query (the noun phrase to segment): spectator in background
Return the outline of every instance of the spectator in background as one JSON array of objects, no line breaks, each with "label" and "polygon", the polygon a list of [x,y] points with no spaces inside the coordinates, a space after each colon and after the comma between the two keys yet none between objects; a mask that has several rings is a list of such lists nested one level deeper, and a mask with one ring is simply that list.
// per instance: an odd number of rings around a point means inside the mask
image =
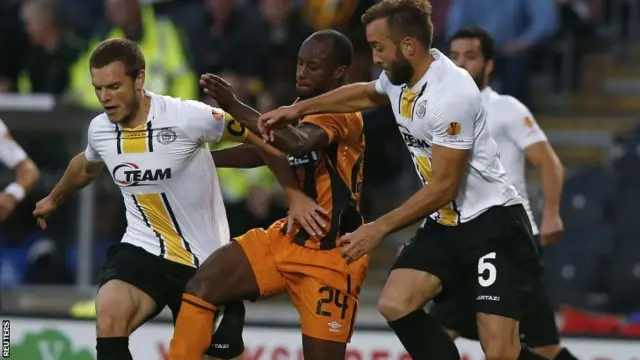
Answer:
[{"label": "spectator in background", "polygon": [[449,8],[453,0],[431,0],[432,10],[432,20],[434,28],[434,36],[433,47],[438,49],[444,52],[447,47],[447,33],[446,29],[447,23],[447,19]]},{"label": "spectator in background", "polygon": [[[312,32],[311,28],[301,19],[299,9],[294,7],[292,0],[259,0],[259,6],[261,13],[261,33],[265,35],[264,47],[262,51],[265,55],[261,70],[261,77],[263,81],[269,88],[259,96],[257,103],[260,111],[271,110],[280,105],[289,104],[294,100],[295,88],[291,79],[296,67],[297,59],[296,55],[300,45]],[[275,99],[279,96],[271,96],[279,93],[288,95],[286,99]],[[279,101],[284,100],[284,104]]]},{"label": "spectator in background", "polygon": [[109,22],[106,32],[95,34],[87,52],[82,55],[71,68],[71,77],[70,100],[83,107],[91,109],[101,109],[101,105],[95,95],[90,76],[88,65],[90,55],[101,41],[110,38],[125,38],[136,41],[145,55],[146,65],[146,84],[145,88],[153,92],[186,99],[194,99],[197,95],[197,79],[189,67],[185,49],[181,40],[178,29],[169,20],[157,17],[151,5],[141,5],[135,0],[105,0],[106,11]]},{"label": "spectator in background", "polygon": [[365,0],[307,0],[303,2],[303,10],[302,14],[306,22],[316,31],[332,28],[345,32],[354,25],[360,25],[359,17],[354,17],[354,14],[362,14],[375,1]]},{"label": "spectator in background", "polygon": [[28,48],[28,42],[19,15],[21,6],[19,0],[6,0],[0,2],[0,55],[0,93],[17,91],[17,79]]},{"label": "spectator in background", "polygon": [[69,270],[65,266],[63,258],[54,240],[47,238],[43,236],[37,240],[29,249],[27,253],[27,260],[28,266],[24,278],[24,283],[31,284],[40,284],[44,285],[59,284],[71,284],[73,280],[73,276]]},{"label": "spectator in background", "polygon": [[18,91],[24,93],[49,93],[60,96],[67,88],[69,81],[69,68],[81,53],[81,45],[67,25],[56,0],[29,0],[23,4],[23,16],[25,28],[31,45],[29,51],[18,80]]},{"label": "spectator in background", "polygon": [[541,44],[543,40],[553,35],[558,27],[558,11],[554,0],[453,0],[448,13],[447,38],[462,27],[473,25],[486,29],[495,39],[498,53],[496,74],[502,86],[502,93],[514,96],[526,105],[531,106],[530,84],[533,48]]},{"label": "spectator in background", "polygon": [[196,69],[199,74],[206,73],[213,73],[222,76],[233,85],[237,96],[244,101],[262,90],[262,85],[259,79],[260,72],[264,56],[261,45],[268,40],[260,27],[260,16],[257,10],[243,6],[234,0],[205,0],[208,10],[203,16],[201,26],[202,30],[198,36],[191,39],[191,48],[195,57]]},{"label": "spectator in background", "polygon": [[68,21],[68,26],[74,33],[76,37],[86,45],[90,41],[96,26],[94,25],[103,23],[105,19],[104,12],[104,0],[58,0],[63,13]]}]

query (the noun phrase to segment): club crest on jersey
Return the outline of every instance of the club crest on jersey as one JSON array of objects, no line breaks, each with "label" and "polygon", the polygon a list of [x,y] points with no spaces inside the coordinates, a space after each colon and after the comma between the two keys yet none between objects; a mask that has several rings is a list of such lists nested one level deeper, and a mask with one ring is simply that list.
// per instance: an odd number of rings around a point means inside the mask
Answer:
[{"label": "club crest on jersey", "polygon": [[162,128],[156,136],[157,141],[161,144],[163,145],[167,145],[172,143],[176,141],[177,137],[177,134],[170,128]]},{"label": "club crest on jersey", "polygon": [[136,186],[149,185],[154,182],[171,178],[171,168],[159,169],[151,169],[141,170],[137,164],[129,162],[125,162],[114,167],[112,171],[112,176],[116,184],[123,186]]},{"label": "club crest on jersey", "polygon": [[416,116],[421,119],[424,118],[424,117],[426,113],[426,108],[427,100],[422,100],[422,101],[418,103],[416,111]]}]

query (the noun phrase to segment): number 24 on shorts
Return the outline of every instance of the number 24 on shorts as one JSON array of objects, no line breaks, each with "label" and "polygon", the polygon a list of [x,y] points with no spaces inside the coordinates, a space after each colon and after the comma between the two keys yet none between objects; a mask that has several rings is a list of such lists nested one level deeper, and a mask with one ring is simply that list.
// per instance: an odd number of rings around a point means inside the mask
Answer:
[{"label": "number 24 on shorts", "polygon": [[[485,255],[478,260],[478,283],[483,287],[488,287],[494,284],[496,280],[497,276],[497,268],[489,260],[496,260],[496,252],[492,252]],[[485,274],[487,275],[485,278]]]},{"label": "number 24 on shorts", "polygon": [[332,316],[332,313],[323,309],[323,306],[333,303],[337,309],[341,311],[340,319],[345,319],[347,311],[349,307],[347,303],[348,296],[347,294],[343,294],[340,290],[336,290],[328,286],[324,286],[320,287],[318,291],[321,296],[317,303],[316,314],[323,316],[330,317]]}]

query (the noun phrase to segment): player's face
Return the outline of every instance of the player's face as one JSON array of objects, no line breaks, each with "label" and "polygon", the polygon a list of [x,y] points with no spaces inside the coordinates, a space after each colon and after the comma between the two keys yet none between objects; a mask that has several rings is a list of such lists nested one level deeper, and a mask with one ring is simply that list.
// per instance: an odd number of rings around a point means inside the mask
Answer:
[{"label": "player's face", "polygon": [[91,76],[96,95],[103,107],[106,114],[113,123],[125,123],[132,119],[138,107],[144,81],[144,72],[141,72],[136,79],[132,79],[126,72],[125,65],[121,62],[117,61],[111,63],[104,67],[91,69]]},{"label": "player's face", "polygon": [[464,38],[451,41],[449,58],[458,66],[467,70],[476,83],[479,89],[483,89],[486,85],[491,68],[488,61],[485,60],[482,52],[480,40],[475,38]]},{"label": "player's face", "polygon": [[332,49],[330,41],[318,41],[311,39],[304,42],[301,46],[298,56],[296,75],[296,89],[299,97],[303,99],[313,97],[328,91],[333,73],[331,61]]},{"label": "player's face", "polygon": [[373,58],[374,63],[382,67],[390,82],[395,85],[400,85],[409,82],[413,76],[414,72],[413,66],[401,51],[397,43],[391,39],[386,19],[376,19],[368,25],[366,29],[367,40],[372,48]]}]

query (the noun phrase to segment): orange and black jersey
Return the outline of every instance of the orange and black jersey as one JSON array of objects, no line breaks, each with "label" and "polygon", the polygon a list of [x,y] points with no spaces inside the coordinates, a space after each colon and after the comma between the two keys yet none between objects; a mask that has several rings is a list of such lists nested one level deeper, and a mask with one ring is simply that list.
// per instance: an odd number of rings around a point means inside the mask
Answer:
[{"label": "orange and black jersey", "polygon": [[359,203],[363,177],[363,161],[365,146],[362,117],[360,113],[348,113],[346,114],[324,114],[308,116],[302,120],[300,124],[311,124],[322,128],[327,134],[330,140],[330,144],[322,149],[314,151],[302,157],[289,157],[293,170],[306,195],[316,200],[317,204],[327,210],[330,223],[324,236],[311,236],[303,229],[297,228],[293,241],[302,246],[324,250],[335,248],[340,235],[353,231],[364,222],[359,209]]}]

